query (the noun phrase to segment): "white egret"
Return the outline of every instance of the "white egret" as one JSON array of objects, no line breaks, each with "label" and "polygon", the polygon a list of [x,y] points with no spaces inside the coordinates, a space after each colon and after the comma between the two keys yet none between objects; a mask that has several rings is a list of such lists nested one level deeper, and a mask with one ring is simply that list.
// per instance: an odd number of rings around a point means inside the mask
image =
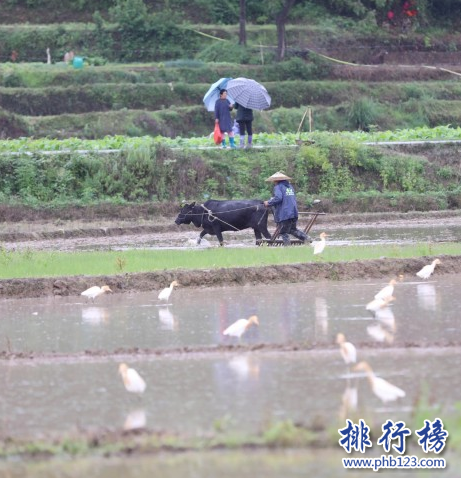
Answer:
[{"label": "white egret", "polygon": [[125,363],[119,364],[119,373],[121,374],[125,388],[129,392],[134,393],[141,394],[145,391],[146,387],[146,383],[136,370],[128,367]]},{"label": "white egret", "polygon": [[371,388],[374,394],[384,402],[394,401],[398,398],[405,397],[405,392],[401,389],[381,378],[376,376],[373,371],[370,365],[366,362],[362,361],[354,367],[353,371],[362,371],[366,372]]},{"label": "white egret", "polygon": [[376,299],[385,299],[392,296],[394,291],[394,287],[397,282],[395,279],[392,279],[387,286],[386,286],[379,291],[374,297]]},{"label": "white egret", "polygon": [[176,281],[172,281],[174,282],[171,282],[170,286],[164,289],[159,293],[158,298],[160,300],[168,301],[172,292],[174,287],[179,285],[180,284]]},{"label": "white egret", "polygon": [[441,264],[441,261],[438,259],[434,259],[431,264],[424,266],[421,270],[416,273],[417,276],[423,279],[428,279],[434,271],[435,267],[437,264]]},{"label": "white egret", "polygon": [[223,331],[223,335],[238,337],[240,339],[245,332],[253,325],[259,326],[259,321],[257,315],[253,315],[247,319],[240,319],[235,322],[228,327]]},{"label": "white egret", "polygon": [[94,302],[95,298],[96,298],[103,294],[107,292],[111,293],[113,292],[110,288],[109,286],[105,285],[101,287],[97,286],[90,287],[90,288],[82,292],[81,295],[87,297],[88,301],[90,298]]},{"label": "white egret", "polygon": [[356,363],[357,358],[357,354],[356,347],[351,343],[346,341],[345,337],[343,333],[338,333],[336,338],[336,342],[340,347],[340,352],[343,359],[346,364]]},{"label": "white egret", "polygon": [[324,232],[323,231],[320,235],[320,241],[316,242],[313,247],[314,247],[314,251],[313,253],[314,255],[322,253],[326,245],[326,243],[325,239],[327,236],[328,235]]}]

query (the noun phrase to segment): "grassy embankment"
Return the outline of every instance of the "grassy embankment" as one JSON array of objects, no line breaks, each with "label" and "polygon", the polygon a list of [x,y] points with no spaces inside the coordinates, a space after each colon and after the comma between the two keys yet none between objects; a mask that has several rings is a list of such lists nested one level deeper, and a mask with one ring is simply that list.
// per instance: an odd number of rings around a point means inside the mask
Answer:
[{"label": "grassy embankment", "polygon": [[0,279],[86,275],[103,275],[181,269],[215,269],[233,267],[256,267],[260,266],[325,261],[331,262],[376,259],[385,257],[391,259],[443,255],[461,255],[461,244],[434,244],[371,246],[352,246],[338,247],[328,246],[320,256],[313,256],[313,249],[309,247],[292,247],[288,248],[274,247],[246,248],[214,248],[195,250],[144,250],[81,252],[66,253],[62,252],[52,252],[14,251],[0,250]]},{"label": "grassy embankment", "polygon": [[[147,201],[158,204],[165,202],[178,204],[181,199],[203,201],[209,198],[220,199],[266,198],[272,189],[265,179],[276,171],[282,169],[293,178],[301,211],[311,205],[314,197],[321,197],[323,212],[412,211],[442,210],[458,208],[461,201],[457,150],[454,144],[432,144],[377,147],[363,144],[366,137],[354,138],[353,133],[316,133],[308,136],[315,141],[315,145],[296,147],[295,135],[256,135],[254,150],[223,151],[215,147],[209,138],[186,140],[179,138],[175,140],[140,138],[112,137],[113,141],[37,141],[21,140],[0,142],[0,203],[7,205],[20,205],[38,208],[82,207],[98,203],[137,204]],[[459,129],[446,127],[405,131],[399,139],[459,139]],[[370,142],[382,139],[396,140],[398,135],[369,133]],[[120,148],[110,154],[101,154],[99,149]],[[57,151],[61,154],[47,155],[43,149]],[[80,149],[91,149],[87,154],[81,154]]]},{"label": "grassy embankment", "polygon": [[[25,458],[36,457],[44,458],[123,455],[137,453],[145,454],[163,452],[207,451],[227,449],[231,450],[248,449],[282,449],[287,448],[310,449],[326,449],[338,451],[338,426],[345,426],[341,421],[337,426],[320,423],[310,427],[303,424],[296,424],[291,420],[276,421],[269,423],[260,433],[250,434],[228,430],[225,419],[215,421],[212,432],[205,435],[193,436],[179,435],[165,431],[141,430],[134,433],[105,432],[63,436],[54,439],[18,440],[11,439],[0,441],[0,458],[19,457]],[[436,405],[428,404],[427,395],[423,393],[415,405],[411,421],[405,424],[412,429],[418,429],[429,416],[442,416],[445,430],[449,430],[450,435],[444,451],[453,452],[459,451],[461,445],[460,422],[461,418],[459,402],[451,412],[444,412]],[[406,439],[407,453],[416,454],[421,450],[417,444],[417,437],[412,435]],[[367,416],[366,423],[376,429],[382,422]]]}]

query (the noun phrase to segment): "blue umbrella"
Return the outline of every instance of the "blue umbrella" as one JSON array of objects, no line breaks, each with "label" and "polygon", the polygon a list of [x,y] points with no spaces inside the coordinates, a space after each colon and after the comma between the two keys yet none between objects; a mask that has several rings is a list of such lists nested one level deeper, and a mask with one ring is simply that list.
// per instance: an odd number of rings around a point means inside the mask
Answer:
[{"label": "blue umbrella", "polygon": [[[222,78],[213,84],[212,84],[210,88],[203,98],[203,101],[208,111],[214,111],[216,101],[219,99],[219,91],[226,88],[228,81],[233,78]],[[228,95],[227,97],[231,103],[236,102]]]}]

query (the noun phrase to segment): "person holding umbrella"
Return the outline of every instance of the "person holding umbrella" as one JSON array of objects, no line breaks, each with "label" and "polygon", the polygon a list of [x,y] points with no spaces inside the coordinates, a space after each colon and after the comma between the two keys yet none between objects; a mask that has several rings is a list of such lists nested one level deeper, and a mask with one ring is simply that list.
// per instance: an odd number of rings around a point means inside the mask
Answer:
[{"label": "person holding umbrella", "polygon": [[253,110],[245,107],[236,102],[235,104],[235,108],[237,111],[236,120],[239,126],[240,138],[240,148],[244,149],[245,145],[245,133],[247,130],[248,136],[247,148],[252,148],[252,130],[253,114]]},{"label": "person holding umbrella", "polygon": [[227,148],[224,134],[227,133],[229,137],[230,148],[236,149],[234,137],[234,133],[232,127],[232,121],[230,112],[233,108],[234,105],[227,99],[227,89],[221,89],[219,93],[219,98],[215,104],[215,123],[219,125],[220,130],[223,135],[222,146],[223,148]]},{"label": "person holding umbrella", "polygon": [[263,202],[266,207],[274,206],[274,218],[277,225],[281,225],[280,234],[282,238],[284,246],[290,246],[290,241],[289,234],[299,239],[304,243],[305,241],[312,242],[312,238],[297,228],[298,214],[297,204],[295,192],[293,186],[289,183],[290,177],[286,176],[283,171],[278,171],[265,181],[274,183],[273,197]]}]

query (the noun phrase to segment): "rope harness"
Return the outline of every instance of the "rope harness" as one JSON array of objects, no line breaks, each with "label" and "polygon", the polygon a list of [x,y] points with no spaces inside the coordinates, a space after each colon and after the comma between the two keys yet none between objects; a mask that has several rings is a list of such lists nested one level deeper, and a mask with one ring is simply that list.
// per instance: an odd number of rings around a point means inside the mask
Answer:
[{"label": "rope harness", "polygon": [[[241,230],[232,225],[213,214],[213,211],[207,208],[204,204],[199,204],[203,209],[201,221],[201,227],[203,227],[203,220],[205,213],[208,215],[208,219],[211,223],[217,220],[224,224],[225,224],[237,231]],[[251,206],[243,208],[239,208],[228,211],[221,212],[217,214],[231,213],[232,212],[250,209],[255,209],[257,212],[259,209],[259,205],[254,205],[256,206]],[[264,213],[258,222],[258,226],[264,216]],[[189,214],[192,215],[201,215],[199,214]]]}]

